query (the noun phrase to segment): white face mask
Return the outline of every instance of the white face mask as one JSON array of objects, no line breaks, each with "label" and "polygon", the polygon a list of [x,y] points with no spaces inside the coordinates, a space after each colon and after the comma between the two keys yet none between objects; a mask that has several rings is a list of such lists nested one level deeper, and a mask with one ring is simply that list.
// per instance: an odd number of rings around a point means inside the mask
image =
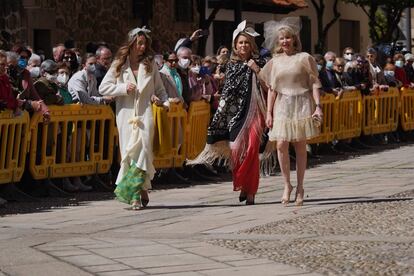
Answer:
[{"label": "white face mask", "polygon": [[200,70],[200,66],[196,65],[198,66],[193,67],[190,69],[193,73],[198,74],[199,74]]},{"label": "white face mask", "polygon": [[94,64],[90,65],[87,67],[87,72],[91,74],[94,74],[96,70],[96,65]]},{"label": "white face mask", "polygon": [[190,60],[187,58],[180,58],[178,62],[178,65],[183,69],[187,69],[190,63]]},{"label": "white face mask", "polygon": [[40,75],[40,67],[34,67],[30,69],[30,74],[32,78],[38,78]]},{"label": "white face mask", "polygon": [[57,82],[62,85],[66,85],[66,83],[67,83],[69,79],[69,75],[65,73],[62,73],[58,75],[57,78]]},{"label": "white face mask", "polygon": [[390,71],[386,70],[385,72],[384,70],[384,75],[387,77],[394,77],[395,73],[394,71]]},{"label": "white face mask", "polygon": [[395,62],[395,66],[400,67],[398,68],[402,68],[404,66],[404,62],[402,60],[398,60],[396,61]]},{"label": "white face mask", "polygon": [[45,73],[45,76],[48,81],[52,82],[56,82],[57,78],[57,74],[53,74]]},{"label": "white face mask", "polygon": [[352,61],[353,55],[354,54],[344,54],[344,59],[348,61]]}]

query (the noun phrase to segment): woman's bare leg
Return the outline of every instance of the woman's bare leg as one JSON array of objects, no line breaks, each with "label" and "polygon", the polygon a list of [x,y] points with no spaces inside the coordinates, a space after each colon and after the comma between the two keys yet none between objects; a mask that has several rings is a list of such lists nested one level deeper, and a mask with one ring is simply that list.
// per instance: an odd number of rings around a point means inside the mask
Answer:
[{"label": "woman's bare leg", "polygon": [[277,144],[277,148],[278,158],[282,175],[284,179],[284,191],[283,196],[281,200],[282,204],[287,205],[289,202],[290,194],[293,188],[290,182],[290,167],[289,146],[289,142],[285,141],[278,141]]},{"label": "woman's bare leg", "polygon": [[307,156],[306,145],[306,141],[304,140],[305,141],[295,142],[294,144],[296,155],[296,163],[297,179],[296,200],[296,205],[300,206],[303,204],[304,192],[304,187],[303,189],[304,181],[304,177],[307,164]]}]

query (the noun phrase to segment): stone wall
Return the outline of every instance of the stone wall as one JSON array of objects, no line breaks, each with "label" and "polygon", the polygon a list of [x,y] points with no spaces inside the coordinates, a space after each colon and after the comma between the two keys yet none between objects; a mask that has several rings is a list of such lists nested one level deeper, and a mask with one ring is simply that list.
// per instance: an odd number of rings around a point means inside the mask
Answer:
[{"label": "stone wall", "polygon": [[23,10],[21,1],[17,0],[2,0],[0,3],[0,31],[1,29],[0,38],[0,49],[9,50],[11,46],[15,43],[25,39],[27,34],[22,19]]},{"label": "stone wall", "polygon": [[[142,25],[141,20],[133,17],[132,6],[132,0],[122,0],[118,1],[108,0],[86,0],[78,1],[56,0],[3,0],[2,2],[8,3],[6,9],[1,8],[4,13],[0,22],[0,27],[6,26],[7,30],[13,35],[14,41],[18,38],[30,44],[34,42],[33,29],[46,29],[51,30],[51,44],[63,43],[70,38],[76,42],[76,47],[85,50],[86,43],[103,41],[109,44],[110,48],[114,51],[125,41],[126,35],[130,29]],[[178,38],[184,35],[189,36],[197,27],[198,19],[195,2],[193,6],[194,21],[190,23],[174,22],[174,1],[162,0],[154,0],[153,5],[153,17],[148,24],[152,31],[151,35],[155,43],[155,47],[160,51],[165,51],[173,48]]]}]

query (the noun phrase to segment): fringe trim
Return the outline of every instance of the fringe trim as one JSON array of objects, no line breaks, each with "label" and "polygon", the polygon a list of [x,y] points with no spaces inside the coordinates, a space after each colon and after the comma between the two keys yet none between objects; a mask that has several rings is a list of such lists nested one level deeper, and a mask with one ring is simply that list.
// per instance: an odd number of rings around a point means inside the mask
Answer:
[{"label": "fringe trim", "polygon": [[213,144],[207,144],[203,150],[195,159],[191,160],[187,160],[186,165],[193,166],[199,164],[207,164],[211,165],[218,164],[222,166],[231,167],[231,150],[228,141],[220,141]]},{"label": "fringe trim", "polygon": [[277,143],[275,142],[268,141],[265,148],[264,152],[259,155],[260,167],[260,175],[263,177],[274,175],[275,175],[278,165],[277,148]]}]

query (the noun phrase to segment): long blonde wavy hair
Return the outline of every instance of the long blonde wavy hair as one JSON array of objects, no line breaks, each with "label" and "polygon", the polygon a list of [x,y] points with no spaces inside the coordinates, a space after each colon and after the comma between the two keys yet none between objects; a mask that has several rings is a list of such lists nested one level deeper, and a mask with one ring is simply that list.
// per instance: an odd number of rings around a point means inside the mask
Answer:
[{"label": "long blonde wavy hair", "polygon": [[147,72],[151,73],[153,69],[153,59],[154,53],[151,47],[152,41],[150,37],[147,33],[143,32],[139,32],[133,39],[128,39],[127,42],[122,45],[118,50],[115,59],[115,73],[116,77],[120,76],[122,68],[126,62],[128,57],[130,56],[131,50],[136,45],[138,37],[143,36],[146,38],[145,47],[145,51],[143,55],[139,57],[139,62],[143,63]]}]

